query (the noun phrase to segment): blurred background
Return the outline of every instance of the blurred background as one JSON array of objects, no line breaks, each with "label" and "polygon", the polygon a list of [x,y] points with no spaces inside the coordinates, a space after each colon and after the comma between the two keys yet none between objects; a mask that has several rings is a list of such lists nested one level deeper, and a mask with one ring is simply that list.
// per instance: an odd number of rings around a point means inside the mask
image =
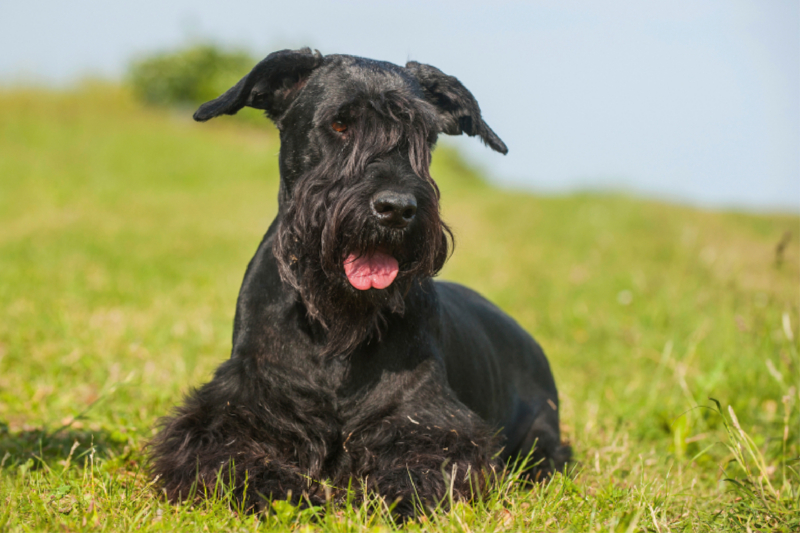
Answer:
[{"label": "blurred background", "polygon": [[587,189],[625,191],[648,197],[703,206],[763,211],[800,212],[800,2],[728,0],[650,2],[606,1],[601,4],[569,1],[507,2],[401,2],[346,1],[273,2],[190,0],[142,0],[135,4],[94,0],[63,2],[32,0],[0,3],[0,85],[69,86],[84,78],[131,79],[131,64],[154,55],[208,43],[222,51],[237,52],[242,61],[225,61],[230,68],[216,89],[248,72],[251,58],[259,59],[278,48],[310,46],[326,53],[359,55],[403,64],[410,59],[429,63],[460,79],[477,97],[487,121],[511,149],[506,158],[493,153],[471,139],[448,139],[496,183],[547,193]]}]

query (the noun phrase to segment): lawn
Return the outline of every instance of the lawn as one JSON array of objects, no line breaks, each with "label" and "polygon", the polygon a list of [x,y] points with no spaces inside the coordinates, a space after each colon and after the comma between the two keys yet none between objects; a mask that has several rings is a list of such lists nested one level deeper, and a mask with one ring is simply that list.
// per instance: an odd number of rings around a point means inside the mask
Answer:
[{"label": "lawn", "polygon": [[[304,510],[274,501],[274,513],[258,517],[241,515],[222,501],[180,506],[166,504],[145,474],[144,448],[157,420],[228,357],[235,300],[244,269],[276,211],[278,140],[273,130],[228,118],[201,125],[191,121],[190,113],[144,108],[117,86],[95,84],[68,91],[0,90],[0,465],[0,531],[217,531],[262,530],[382,531],[394,528],[379,504]],[[613,194],[536,195],[493,187],[453,152],[442,146],[435,154],[433,174],[442,189],[444,216],[456,232],[456,250],[440,277],[470,284],[511,314],[538,339],[548,354],[561,392],[563,432],[577,454],[571,472],[530,490],[509,477],[483,501],[428,515],[405,526],[408,531],[800,531],[800,241],[800,217],[716,212]]]}]

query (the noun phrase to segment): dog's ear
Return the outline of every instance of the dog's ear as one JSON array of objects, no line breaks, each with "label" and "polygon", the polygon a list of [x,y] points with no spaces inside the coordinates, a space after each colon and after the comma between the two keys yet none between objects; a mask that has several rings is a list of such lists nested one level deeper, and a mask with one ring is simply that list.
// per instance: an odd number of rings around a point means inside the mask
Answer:
[{"label": "dog's ear", "polygon": [[323,58],[319,51],[312,52],[308,47],[300,50],[284,50],[272,53],[254,67],[251,72],[218,98],[202,104],[194,114],[194,120],[203,122],[222,114],[233,115],[246,106],[264,110],[273,121],[278,119],[287,109],[312,72],[322,63]]},{"label": "dog's ear", "polygon": [[445,74],[433,66],[422,64],[413,61],[406,64],[406,69],[412,73],[421,85],[427,101],[434,105],[438,111],[440,122],[440,132],[452,135],[459,135],[464,133],[470,136],[478,136],[492,149],[503,154],[508,152],[506,145],[502,141],[482,119],[480,109],[475,98],[457,78]]}]

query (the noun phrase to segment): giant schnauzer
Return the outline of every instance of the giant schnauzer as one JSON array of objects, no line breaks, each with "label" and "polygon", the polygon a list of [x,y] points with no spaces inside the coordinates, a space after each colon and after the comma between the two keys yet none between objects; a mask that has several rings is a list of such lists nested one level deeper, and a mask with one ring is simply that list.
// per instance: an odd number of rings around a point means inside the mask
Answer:
[{"label": "giant schnauzer", "polygon": [[281,133],[279,211],[247,268],[237,302],[231,358],[220,366],[211,381],[188,395],[183,405],[166,418],[151,445],[151,469],[172,501],[209,493],[221,477],[245,507],[257,510],[272,498],[319,502],[355,479],[360,494],[372,491],[397,504],[397,513],[408,516],[449,496],[466,500],[480,493],[502,462],[531,456],[527,476],[537,480],[564,466],[570,449],[560,441],[557,389],[542,348],[512,319],[475,292],[457,284],[431,281],[447,259],[452,235],[440,216],[438,188],[428,171],[438,133],[477,136],[493,150],[505,154],[508,148],[483,120],[475,97],[456,79],[429,65],[409,61],[405,66],[345,55],[327,55],[305,49],[274,52],[219,98],[201,105],[193,117],[201,122],[248,106],[264,110]]}]

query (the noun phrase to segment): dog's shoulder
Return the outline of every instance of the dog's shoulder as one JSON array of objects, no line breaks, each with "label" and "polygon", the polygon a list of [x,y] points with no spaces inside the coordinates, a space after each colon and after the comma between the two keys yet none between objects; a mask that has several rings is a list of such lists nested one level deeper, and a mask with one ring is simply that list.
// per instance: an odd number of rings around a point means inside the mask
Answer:
[{"label": "dog's shoulder", "polygon": [[439,304],[440,314],[445,321],[452,321],[458,324],[458,329],[462,330],[465,323],[475,323],[485,326],[516,330],[521,334],[527,335],[514,319],[489,300],[476,291],[458,283],[437,280],[434,284]]},{"label": "dog's shoulder", "polygon": [[[502,394],[510,389],[526,389],[528,383],[544,382],[544,388],[555,390],[550,374],[548,363],[543,350],[533,337],[508,314],[475,291],[457,283],[447,282],[435,282],[439,313],[439,338],[450,384],[464,397],[471,396],[466,391],[477,388],[491,389],[497,394]],[[472,407],[480,412],[480,405]]]}]

